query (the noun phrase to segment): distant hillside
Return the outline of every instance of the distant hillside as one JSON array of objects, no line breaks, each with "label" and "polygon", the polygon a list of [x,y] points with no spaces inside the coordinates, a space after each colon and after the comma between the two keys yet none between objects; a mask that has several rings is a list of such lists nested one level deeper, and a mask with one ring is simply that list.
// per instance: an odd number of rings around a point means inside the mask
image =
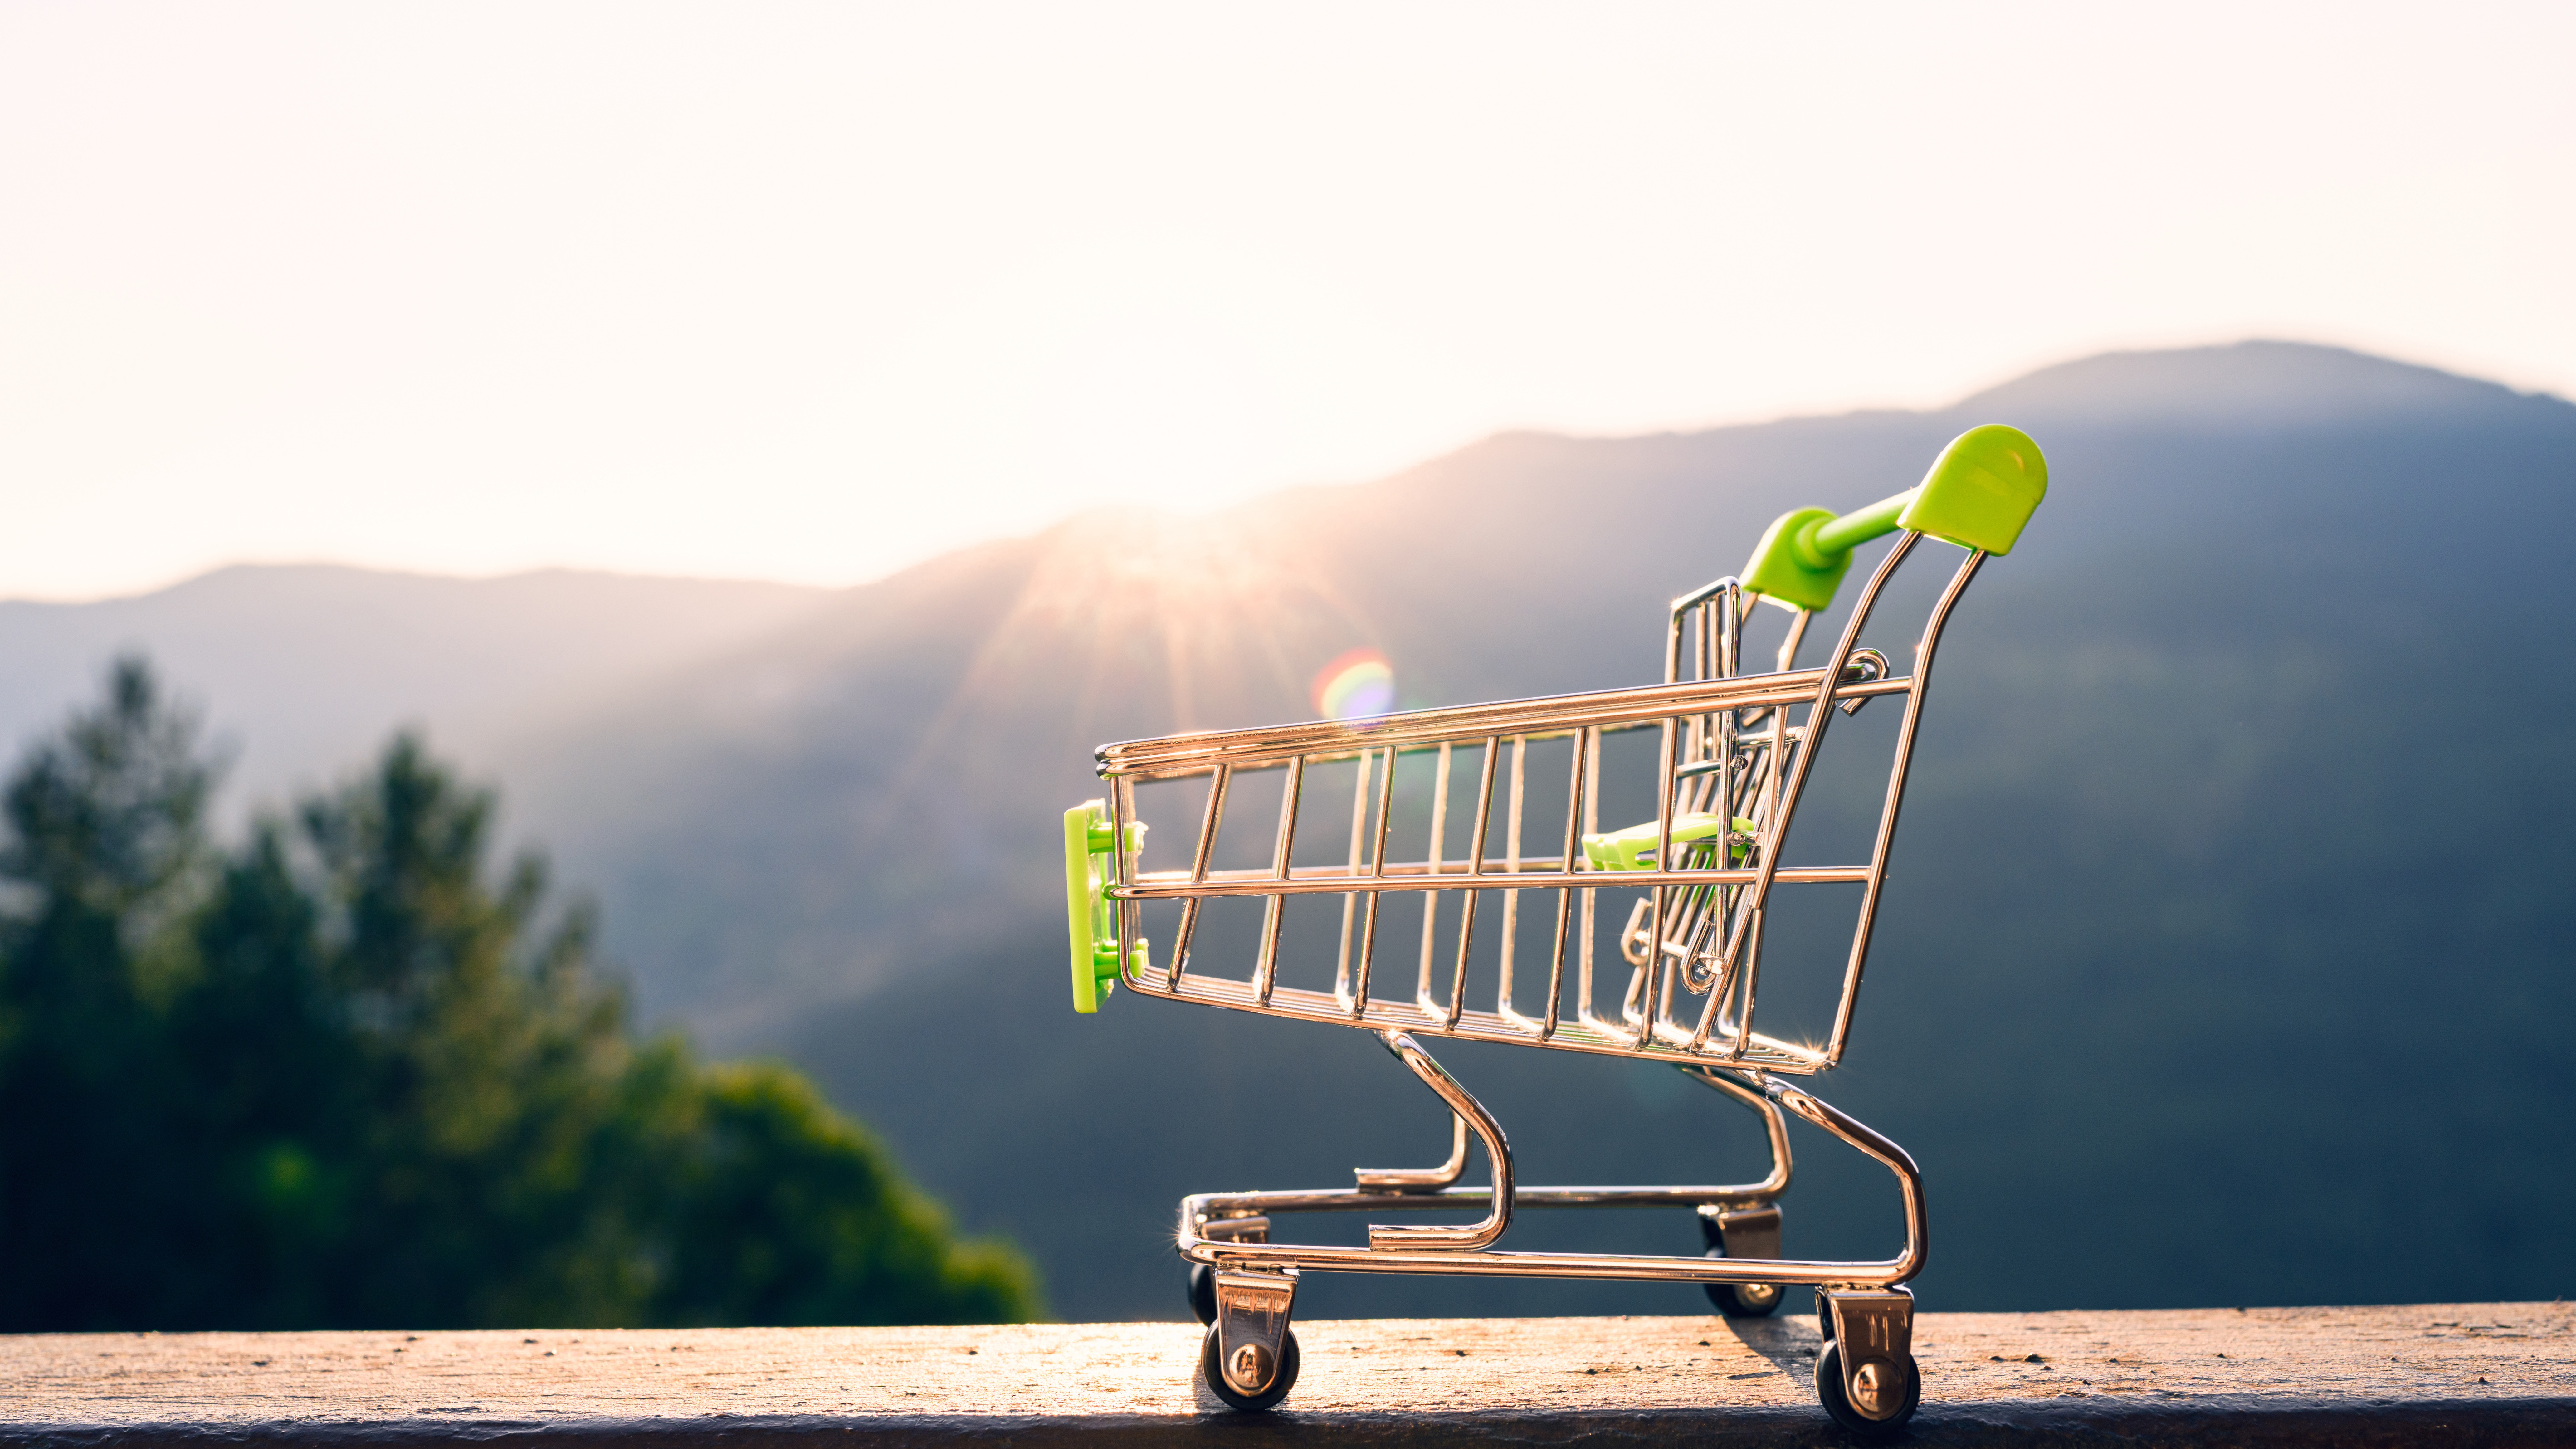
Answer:
[{"label": "distant hillside", "polygon": [[696,660],[781,624],[825,598],[824,591],[771,584],[650,578],[555,570],[484,580],[442,578],[331,566],[246,566],[223,569],[148,595],[91,603],[0,602],[0,745],[12,749],[94,694],[108,657],[130,648],[148,652],[182,695],[199,701],[238,750],[229,797],[237,804],[323,781],[352,768],[400,724],[426,725],[442,746],[476,758],[498,730],[528,726],[617,686]]},{"label": "distant hillside", "polygon": [[[1180,728],[1303,718],[1312,670],[1357,644],[1389,654],[1408,705],[1557,691],[1652,678],[1662,601],[1739,563],[1762,524],[1791,505],[1852,506],[1911,484],[1942,441],[1973,422],[2013,421],[2048,447],[2055,483],[2021,548],[1983,577],[1953,626],[1854,1055],[1826,1092],[1907,1142],[1927,1164],[1936,1228],[1926,1300],[1947,1308],[2553,1296],[2576,1286],[2576,1245],[2557,1229],[2576,1197],[2575,950],[2555,911],[2576,862],[2564,541],[2576,523],[2576,407],[2344,351],[2265,343],[2071,362],[1933,414],[1876,413],[1628,440],[1503,436],[1374,485],[1292,492],[1204,520],[1102,516],[950,557],[874,586],[512,755],[520,807],[607,898],[612,948],[636,969],[649,1006],[692,1020],[722,1049],[780,1049],[825,1077],[975,1229],[1008,1231],[1040,1255],[1060,1310],[1079,1317],[1180,1313],[1165,1217],[1188,1189],[1343,1182],[1350,1163],[1436,1156],[1442,1126],[1419,1092],[1358,1034],[1125,999],[1087,1020],[1063,1005],[1055,814],[1090,793],[1093,744]],[[1453,1054],[1463,1077],[1503,1111],[1530,1180],[1698,1180],[1749,1164],[1750,1134],[1672,1076],[1494,1048]],[[1306,1312],[1694,1310],[1691,1293],[1630,1287],[1323,1280]],[[1810,1143],[1789,1212],[1794,1252],[1887,1252],[1891,1204],[1876,1171]],[[1685,1221],[1516,1227],[1516,1240],[1673,1248],[1690,1240]]]}]

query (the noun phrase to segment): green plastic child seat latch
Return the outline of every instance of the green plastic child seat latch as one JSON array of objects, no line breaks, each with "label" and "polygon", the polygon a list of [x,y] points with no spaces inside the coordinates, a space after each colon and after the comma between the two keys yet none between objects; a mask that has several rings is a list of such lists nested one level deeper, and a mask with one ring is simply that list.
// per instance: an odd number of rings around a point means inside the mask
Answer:
[{"label": "green plastic child seat latch", "polygon": [[[1120,978],[1113,904],[1104,893],[1115,876],[1116,837],[1102,800],[1090,800],[1064,813],[1071,976],[1074,1007],[1078,1013],[1093,1014]],[[1148,944],[1140,938],[1132,948],[1132,967],[1138,974],[1147,969]],[[1127,851],[1140,850],[1146,825],[1138,821],[1127,826]]]},{"label": "green plastic child seat latch", "polygon": [[[1655,868],[1652,859],[1658,846],[1658,825],[1653,820],[1618,831],[1583,836],[1585,858],[1594,870],[1631,871]],[[1721,833],[1722,817],[1710,812],[1690,812],[1674,817],[1671,838],[1675,845],[1704,842]],[[1728,840],[1730,864],[1747,857],[1758,828],[1752,820],[1736,816]]]},{"label": "green plastic child seat latch", "polygon": [[1896,530],[1919,531],[1959,545],[1997,555],[2008,554],[2047,491],[2048,469],[2043,453],[2025,432],[2004,425],[1984,425],[1964,432],[1945,446],[1916,488],[1839,517],[1824,509],[1800,509],[1781,516],[1764,532],[1741,576],[1745,589],[1806,611],[1828,607],[1858,545]]}]

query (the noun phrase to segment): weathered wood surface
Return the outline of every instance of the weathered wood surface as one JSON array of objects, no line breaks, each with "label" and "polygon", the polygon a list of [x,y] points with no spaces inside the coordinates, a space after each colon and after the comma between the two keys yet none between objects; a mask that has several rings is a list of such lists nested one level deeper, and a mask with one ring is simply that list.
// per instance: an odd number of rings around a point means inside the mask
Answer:
[{"label": "weathered wood surface", "polygon": [[[1271,1416],[1229,1415],[1197,1381],[1199,1329],[1185,1323],[913,1329],[85,1335],[0,1337],[0,1442],[24,1445],[487,1441],[857,1447],[967,1437],[1036,1445],[1062,1441],[1339,1440],[1393,1443],[1842,1443],[1812,1396],[1813,1318],[1803,1313],[1748,1323],[1709,1318],[1325,1321],[1298,1325],[1304,1369],[1289,1400]],[[1915,1341],[1926,1384],[1915,1443],[2576,1444],[2576,1308],[2555,1303],[2313,1309],[1924,1315]]]}]

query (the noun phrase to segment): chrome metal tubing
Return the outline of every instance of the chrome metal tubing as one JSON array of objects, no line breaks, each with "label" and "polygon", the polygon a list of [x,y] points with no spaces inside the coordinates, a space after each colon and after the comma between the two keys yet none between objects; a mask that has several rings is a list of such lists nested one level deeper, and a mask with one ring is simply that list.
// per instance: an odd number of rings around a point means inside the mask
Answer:
[{"label": "chrome metal tubing", "polygon": [[[1489,736],[1483,743],[1482,764],[1475,816],[1471,836],[1468,869],[1469,879],[1482,879],[1486,872],[1486,850],[1493,785],[1499,756],[1499,738]],[[1465,894],[1450,992],[1443,1027],[1454,1025],[1463,1010],[1472,946],[1482,891],[1471,890]]]},{"label": "chrome metal tubing", "polygon": [[[1290,871],[1297,815],[1301,801],[1305,760],[1301,757],[1287,762],[1272,870],[1275,876],[1284,876]],[[1255,968],[1256,996],[1266,1002],[1275,982],[1276,955],[1283,922],[1285,898],[1274,896],[1269,900],[1265,912],[1259,956]]]},{"label": "chrome metal tubing", "polygon": [[1761,1182],[1752,1185],[1742,1197],[1730,1200],[1765,1201],[1786,1191],[1792,1178],[1793,1160],[1784,1114],[1756,1080],[1750,1084],[1727,1072],[1703,1068],[1685,1069],[1685,1074],[1726,1095],[1756,1113],[1764,1121],[1773,1168]]},{"label": "chrome metal tubing", "polygon": [[[1390,1211],[1476,1205],[1490,1200],[1490,1187],[1455,1187],[1467,1164],[1467,1121],[1453,1113],[1453,1144],[1449,1159],[1440,1168],[1413,1170],[1355,1169],[1357,1188],[1212,1194],[1199,1198],[1222,1204],[1215,1216],[1202,1219],[1206,1236],[1224,1241],[1241,1241],[1240,1224],[1259,1220],[1267,1231],[1267,1212]],[[1763,1179],[1751,1184],[1694,1186],[1515,1187],[1514,1208],[1561,1208],[1738,1206],[1768,1203],[1788,1190],[1793,1168],[1785,1114],[1767,1095],[1726,1072],[1686,1068],[1684,1074],[1711,1086],[1757,1114],[1764,1122],[1772,1166]]]},{"label": "chrome metal tubing", "polygon": [[[1491,1114],[1444,1068],[1404,1032],[1382,1032],[1380,1041],[1449,1106],[1457,1122],[1473,1130],[1486,1149],[1494,1180],[1487,1193],[1488,1215],[1474,1224],[1425,1227],[1371,1224],[1368,1231],[1372,1250],[1432,1249],[1461,1252],[1489,1248],[1510,1226],[1514,1201],[1512,1156],[1507,1139]],[[1463,1170],[1464,1142],[1461,1133],[1452,1159]]]},{"label": "chrome metal tubing", "polygon": [[1466,1119],[1452,1111],[1453,1140],[1449,1155],[1441,1166],[1429,1169],[1354,1169],[1355,1182],[1360,1189],[1374,1189],[1400,1194],[1435,1192],[1453,1186],[1463,1174],[1468,1161],[1469,1128]]},{"label": "chrome metal tubing", "polygon": [[[1209,1221],[1223,1221],[1244,1213],[1291,1215],[1299,1213],[1366,1211],[1426,1211],[1485,1206],[1492,1196],[1489,1186],[1475,1185],[1418,1191],[1382,1189],[1319,1189],[1202,1194],[1188,1201],[1211,1204]],[[1685,1207],[1761,1203],[1775,1196],[1756,1185],[1665,1186],[1516,1187],[1513,1197],[1514,1209],[1636,1207]]]},{"label": "chrome metal tubing", "polygon": [[[1217,828],[1222,816],[1224,803],[1232,771],[1230,766],[1220,765],[1213,770],[1201,826],[1195,845],[1188,879],[1194,884],[1206,881]],[[1196,897],[1186,902],[1167,966],[1166,985],[1175,984],[1187,958],[1201,903]]]},{"label": "chrome metal tubing", "polygon": [[1634,1032],[1594,1020],[1560,1021],[1544,1034],[1520,1020],[1475,1010],[1464,1011],[1455,1023],[1443,1028],[1441,1014],[1424,1013],[1417,1002],[1401,999],[1371,999],[1357,1017],[1331,993],[1278,986],[1267,1004],[1254,1002],[1248,983],[1185,973],[1178,988],[1166,990],[1155,979],[1130,973],[1127,980],[1141,994],[1224,1008],[1363,1028],[1428,1033],[1463,1040],[1535,1045],[1579,1053],[1641,1057],[1678,1065],[1739,1065],[1751,1069],[1805,1075],[1826,1069],[1822,1051],[1754,1032],[1740,1051],[1731,1041],[1722,1052],[1714,1041],[1696,1050],[1689,1047],[1687,1033],[1660,1033],[1640,1052]]},{"label": "chrome metal tubing", "polygon": [[[1386,877],[1350,877],[1330,867],[1302,868],[1285,880],[1262,872],[1216,872],[1206,882],[1190,883],[1178,872],[1149,874],[1137,883],[1107,887],[1106,895],[1117,901],[1177,900],[1202,897],[1302,894],[1429,892],[1502,888],[1504,882],[1496,878],[1471,879],[1461,870],[1405,873],[1393,866]],[[1621,871],[1616,873],[1550,871],[1519,876],[1509,883],[1516,889],[1587,888],[1620,889],[1675,885],[1750,884],[1762,880],[1763,872],[1756,868]],[[1781,883],[1854,883],[1869,880],[1870,866],[1782,868],[1771,874]]]},{"label": "chrome metal tubing", "polygon": [[[1426,873],[1435,877],[1443,873],[1443,853],[1453,744],[1443,741],[1437,750],[1428,844],[1425,857]],[[1436,890],[1423,896],[1423,915],[1419,954],[1416,1000],[1427,1017],[1437,1016],[1440,1010],[1431,992],[1439,896]]]},{"label": "chrome metal tubing", "polygon": [[[1488,735],[1557,738],[1571,732],[1566,715],[1578,710],[1586,722],[1608,726],[1651,723],[1672,715],[1811,702],[1826,672],[1812,669],[1716,680],[1421,710],[1351,722],[1319,722],[1259,729],[1204,732],[1106,745],[1096,752],[1098,774],[1148,779],[1202,773],[1220,762],[1243,768],[1280,765],[1300,755],[1317,761],[1347,758],[1369,748],[1423,748]],[[1900,680],[1844,684],[1832,691],[1834,700],[1894,693],[1906,687]]]},{"label": "chrome metal tubing", "polygon": [[1904,793],[1916,735],[1930,679],[1934,655],[1952,609],[1988,556],[1974,550],[1958,569],[1930,613],[1917,646],[1915,661],[1873,846],[1870,865],[1847,962],[1845,984],[1826,1051],[1828,1065],[1839,1063],[1847,1042]]},{"label": "chrome metal tubing", "polygon": [[[1129,849],[1131,838],[1129,823],[1135,819],[1133,779],[1120,779],[1113,781],[1108,800],[1112,830],[1111,840],[1116,843],[1110,855],[1113,887],[1131,884],[1141,873],[1141,849]],[[1113,909],[1117,957],[1122,974],[1131,974],[1138,928],[1138,907],[1133,901],[1117,901]],[[1173,976],[1177,983],[1178,968],[1176,963]],[[1179,962],[1177,951],[1172,958]]]},{"label": "chrome metal tubing", "polygon": [[[1563,993],[1565,950],[1574,910],[1574,891],[1559,890],[1556,927],[1552,939],[1548,992],[1543,1017],[1538,1025],[1537,1038],[1543,1042],[1552,1037],[1559,1025]],[[1587,736],[1579,735],[1572,751],[1566,827],[1566,856],[1572,860],[1577,847],[1580,803],[1593,798],[1586,790],[1588,752],[1585,746]],[[1586,927],[1590,925],[1591,892],[1583,892]],[[1588,936],[1583,948],[1587,955],[1585,972],[1588,989]]]},{"label": "chrome metal tubing", "polygon": [[[1374,754],[1362,754],[1357,758],[1353,794],[1353,809],[1348,846],[1347,873],[1358,876],[1362,864],[1368,801],[1368,787]],[[1347,1000],[1351,997],[1350,955],[1356,909],[1360,898],[1356,894],[1345,896],[1336,961],[1336,994]],[[1204,871],[1199,871],[1196,878],[1204,878]]]},{"label": "chrome metal tubing", "polygon": [[[1370,870],[1372,879],[1384,875],[1392,817],[1393,783],[1397,753],[1391,748],[1382,752],[1383,767],[1380,772],[1376,806],[1377,821]],[[1347,1006],[1353,1021],[1365,1014],[1373,965],[1380,895],[1370,891],[1365,902],[1360,961],[1351,1002]]]},{"label": "chrome metal tubing", "polygon": [[[1503,911],[1498,958],[1497,1015],[1515,1017],[1512,1005],[1516,961],[1519,890],[1506,888],[1503,893]],[[1504,873],[1516,873],[1521,855],[1523,802],[1525,790],[1527,740],[1515,737],[1512,750],[1512,767],[1508,788]]]},{"label": "chrome metal tubing", "polygon": [[[1901,1147],[1829,1104],[1776,1080],[1760,1078],[1766,1097],[1886,1166],[1899,1181],[1907,1227],[1906,1248],[1893,1259],[1856,1261],[1698,1257],[1377,1247],[1361,1248],[1233,1241],[1211,1235],[1208,1225],[1225,1219],[1319,1211],[1386,1211],[1492,1203],[1490,1189],[1452,1188],[1436,1193],[1372,1193],[1357,1189],[1198,1194],[1181,1202],[1176,1247],[1187,1261],[1239,1268],[1692,1282],[1800,1284],[1829,1287],[1888,1287],[1918,1276],[1928,1255],[1928,1227],[1919,1169]],[[1772,1194],[1759,1188],[1569,1188],[1523,1188],[1511,1194],[1513,1208],[1648,1206],[1681,1206],[1765,1202]]]},{"label": "chrome metal tubing", "polygon": [[1745,947],[1754,915],[1763,909],[1771,886],[1780,869],[1781,853],[1808,775],[1819,754],[1837,695],[1836,684],[1885,586],[1923,535],[1908,531],[1899,535],[1857,600],[1831,658],[1817,673],[1818,680],[1805,723],[1807,735],[1763,825],[1756,877],[1740,899],[1738,920],[1731,925],[1717,963],[1719,973],[1732,972]]}]

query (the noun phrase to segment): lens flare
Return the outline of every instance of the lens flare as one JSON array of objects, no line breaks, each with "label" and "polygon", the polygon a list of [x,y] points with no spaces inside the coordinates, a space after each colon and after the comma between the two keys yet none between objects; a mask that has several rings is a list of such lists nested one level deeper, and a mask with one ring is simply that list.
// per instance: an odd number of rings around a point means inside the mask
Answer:
[{"label": "lens flare", "polygon": [[1351,650],[1325,666],[1314,679],[1313,692],[1318,715],[1336,721],[1385,715],[1395,707],[1394,673],[1386,657],[1375,649],[1364,648]]}]

